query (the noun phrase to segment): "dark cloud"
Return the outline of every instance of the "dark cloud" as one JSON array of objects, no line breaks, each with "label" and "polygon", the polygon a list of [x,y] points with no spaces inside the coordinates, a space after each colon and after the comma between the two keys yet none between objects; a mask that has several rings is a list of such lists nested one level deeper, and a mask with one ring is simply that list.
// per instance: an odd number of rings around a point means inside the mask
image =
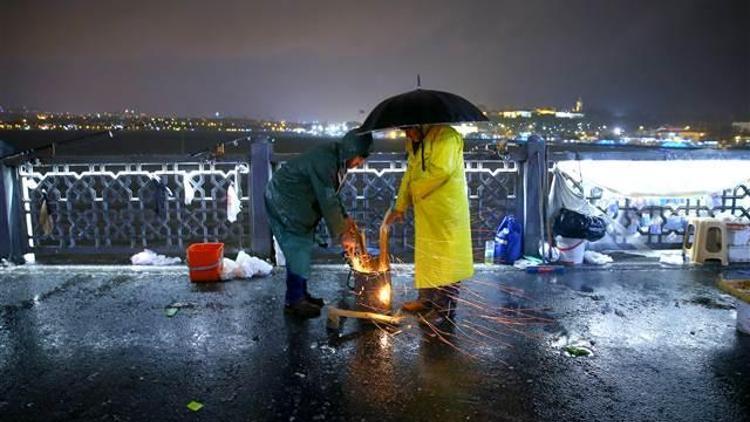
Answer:
[{"label": "dark cloud", "polygon": [[750,112],[750,35],[746,26],[750,18],[750,3],[744,0],[658,1],[411,1],[276,1],[271,2],[147,1],[109,2],[89,1],[5,2],[0,19],[0,39],[4,40],[0,65],[0,105],[32,105],[43,109],[79,111],[112,110],[134,107],[149,112],[200,115],[219,111],[226,114],[294,119],[357,119],[357,110],[370,108],[384,96],[413,87],[416,73],[421,73],[426,86],[460,92],[476,102],[492,106],[570,105],[580,94],[589,106],[615,111],[686,115],[729,115]]}]

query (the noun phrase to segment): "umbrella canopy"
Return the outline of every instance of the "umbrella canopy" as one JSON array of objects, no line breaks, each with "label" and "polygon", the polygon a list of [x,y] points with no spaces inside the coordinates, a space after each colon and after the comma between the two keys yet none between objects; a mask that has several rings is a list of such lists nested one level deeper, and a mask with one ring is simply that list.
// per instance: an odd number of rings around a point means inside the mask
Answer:
[{"label": "umbrella canopy", "polygon": [[446,124],[466,122],[488,121],[487,117],[475,106],[467,100],[457,95],[441,91],[417,89],[412,91],[391,97],[383,101],[373,109],[359,129],[360,133],[376,131],[390,128],[429,124]]}]

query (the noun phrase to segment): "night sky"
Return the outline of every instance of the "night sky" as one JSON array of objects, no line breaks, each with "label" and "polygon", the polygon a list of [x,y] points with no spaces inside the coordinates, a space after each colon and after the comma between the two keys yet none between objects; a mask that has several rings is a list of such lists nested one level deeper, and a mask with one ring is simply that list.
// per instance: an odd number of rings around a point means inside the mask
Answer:
[{"label": "night sky", "polygon": [[225,115],[296,120],[361,120],[360,110],[368,111],[382,98],[414,87],[417,72],[421,74],[424,87],[453,91],[490,108],[543,106],[570,107],[580,95],[587,107],[627,114],[636,112],[664,116],[709,116],[738,118],[750,112],[750,0],[714,0],[464,1],[281,1],[49,1],[45,2],[0,0],[0,105],[7,107],[27,106],[49,111],[115,111],[134,107],[143,112],[187,116],[221,114]]}]

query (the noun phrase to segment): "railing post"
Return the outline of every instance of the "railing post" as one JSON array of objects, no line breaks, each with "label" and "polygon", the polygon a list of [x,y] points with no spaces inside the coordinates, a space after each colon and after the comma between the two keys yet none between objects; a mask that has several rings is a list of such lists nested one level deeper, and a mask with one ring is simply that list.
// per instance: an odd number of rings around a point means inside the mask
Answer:
[{"label": "railing post", "polygon": [[544,225],[546,218],[544,214],[545,203],[547,199],[544,190],[547,174],[546,161],[546,146],[544,140],[535,134],[528,138],[527,145],[527,158],[522,167],[524,180],[524,211],[523,215],[524,229],[524,254],[529,255],[538,255],[540,243],[545,239],[545,232]]},{"label": "railing post", "polygon": [[251,144],[250,159],[250,171],[248,177],[250,211],[249,215],[251,232],[251,249],[253,253],[262,257],[267,258],[272,256],[272,237],[265,206],[264,193],[268,182],[271,176],[271,156],[273,148],[271,144],[265,140],[260,140]]},{"label": "railing post", "polygon": [[[0,258],[6,259],[12,262],[19,263],[23,263],[23,255],[26,251],[24,244],[24,233],[23,210],[21,201],[20,182],[18,175],[17,167],[7,166],[0,162]],[[0,141],[0,157],[13,152],[11,147]]]}]

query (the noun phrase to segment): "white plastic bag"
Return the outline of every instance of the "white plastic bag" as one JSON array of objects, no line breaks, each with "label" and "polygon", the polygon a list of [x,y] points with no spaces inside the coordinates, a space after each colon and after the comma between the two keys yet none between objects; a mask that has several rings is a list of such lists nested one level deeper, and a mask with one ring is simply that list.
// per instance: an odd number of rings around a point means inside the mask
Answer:
[{"label": "white plastic bag", "polygon": [[256,257],[249,255],[243,251],[240,251],[237,256],[236,261],[229,258],[223,258],[223,270],[221,276],[221,280],[242,279],[251,278],[255,276],[266,276],[272,273],[272,265]]},{"label": "white plastic bag", "polygon": [[286,266],[286,264],[285,257],[277,240],[275,236],[273,236],[274,248],[275,257],[274,255],[276,265],[281,267]]},{"label": "white plastic bag", "polygon": [[132,265],[172,265],[181,263],[181,259],[178,257],[167,257],[167,256],[158,254],[153,251],[148,249],[143,249],[145,250],[136,254],[131,257],[131,261]]},{"label": "white plastic bag", "polygon": [[671,265],[684,265],[685,261],[681,253],[679,254],[662,254],[660,257],[659,262],[664,264]]},{"label": "white plastic bag", "polygon": [[516,269],[525,270],[529,267],[532,266],[536,265],[536,264],[529,260],[522,258],[520,259],[515,261],[513,265]]},{"label": "white plastic bag", "polygon": [[614,262],[611,256],[600,253],[593,251],[589,250],[584,252],[584,262],[588,264],[603,265]]},{"label": "white plastic bag", "polygon": [[238,278],[238,272],[240,269],[239,265],[233,260],[229,258],[224,257],[223,262],[222,269],[220,277],[222,281],[230,280]]},{"label": "white plastic bag", "polygon": [[550,247],[549,243],[545,242],[540,245],[539,252],[540,256],[544,259],[546,259],[550,262],[554,263],[559,261],[560,257],[560,252],[558,248],[554,247]]},{"label": "white plastic bag", "polygon": [[184,200],[184,205],[189,205],[193,201],[195,194],[195,190],[192,183],[192,178],[189,174],[185,174],[183,178]]},{"label": "white plastic bag", "polygon": [[227,218],[230,223],[234,223],[237,219],[237,217],[241,210],[241,205],[234,183],[231,183],[227,190]]},{"label": "white plastic bag", "polygon": [[250,278],[257,275],[266,276],[270,274],[273,268],[270,264],[256,257],[249,255],[243,251],[240,251],[237,256],[236,262],[242,271],[237,273],[242,275],[240,278]]}]

